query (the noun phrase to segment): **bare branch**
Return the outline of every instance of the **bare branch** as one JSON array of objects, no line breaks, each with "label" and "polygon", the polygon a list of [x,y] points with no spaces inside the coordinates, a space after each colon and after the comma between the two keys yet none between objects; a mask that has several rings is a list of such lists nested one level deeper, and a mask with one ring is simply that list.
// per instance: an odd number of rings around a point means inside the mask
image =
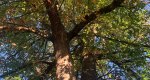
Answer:
[{"label": "bare branch", "polygon": [[5,74],[0,75],[0,77],[5,77],[9,75],[13,74],[19,71],[28,67],[32,65],[34,63],[28,63],[26,64],[21,66],[12,71],[4,73]]},{"label": "bare branch", "polygon": [[24,69],[30,67],[34,64],[43,63],[49,65],[49,68],[48,69],[50,70],[45,73],[49,74],[47,73],[49,72],[53,69],[51,68],[54,68],[55,64],[55,61],[51,62],[42,61],[38,61],[36,62],[30,62],[23,65],[17,68],[16,69],[9,72],[3,73],[5,74],[0,75],[0,77],[5,77],[9,75],[11,75]]},{"label": "bare branch", "polygon": [[0,31],[4,31],[2,30],[8,31],[12,31],[25,32],[30,32],[40,36],[44,38],[48,38],[48,34],[46,30],[40,30],[36,28],[33,28],[29,27],[31,28],[27,27],[21,27],[23,26],[16,27],[2,26],[0,26]]},{"label": "bare branch", "polygon": [[134,77],[138,80],[142,79],[141,78],[138,74],[128,67],[126,68],[124,68],[123,63],[119,62],[120,61],[111,60],[111,62],[112,62],[118,66],[119,67],[123,69],[124,71],[125,69],[128,74],[129,72],[129,75]]},{"label": "bare branch", "polygon": [[110,40],[116,42],[123,43],[121,44],[126,44],[136,47],[145,47],[150,48],[150,45],[138,43],[132,42],[127,41],[113,38],[100,35],[99,34],[100,37],[105,39]]},{"label": "bare branch", "polygon": [[70,41],[73,37],[77,36],[80,31],[89,23],[97,18],[97,16],[108,13],[112,11],[121,5],[124,1],[125,0],[113,0],[113,2],[109,5],[100,9],[97,11],[90,13],[92,14],[86,15],[85,15],[83,19],[85,19],[83,21],[76,25],[75,26],[69,33],[68,36]]},{"label": "bare branch", "polygon": [[98,79],[102,79],[102,77],[106,76],[110,74],[112,74],[110,73],[114,71],[112,69],[110,70],[106,73],[98,77]]}]

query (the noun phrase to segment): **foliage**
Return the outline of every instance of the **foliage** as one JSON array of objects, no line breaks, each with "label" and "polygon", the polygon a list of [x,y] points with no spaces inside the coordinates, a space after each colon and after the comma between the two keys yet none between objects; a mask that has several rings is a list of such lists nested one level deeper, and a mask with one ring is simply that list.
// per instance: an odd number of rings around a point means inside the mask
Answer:
[{"label": "foliage", "polygon": [[[82,31],[76,37],[72,39],[70,43],[70,47],[71,55],[73,59],[76,72],[81,73],[82,59],[84,55],[83,51],[88,51],[94,54],[96,58],[96,67],[97,75],[99,79],[114,79],[118,76],[123,79],[136,79],[140,78],[145,80],[150,78],[149,76],[150,70],[149,66],[150,54],[149,47],[150,49],[149,30],[149,24],[146,24],[147,20],[149,17],[146,10],[144,10],[145,3],[144,3],[139,0],[125,0],[124,4],[109,13],[100,15],[97,14],[97,18],[86,25]],[[12,27],[10,30],[4,30],[0,31],[0,37],[2,37],[0,40],[0,73],[6,80],[10,79],[19,80],[27,78],[28,79],[39,79],[44,76],[45,79],[52,78],[50,79],[55,79],[55,68],[45,75],[47,68],[50,64],[45,62],[51,62],[55,61],[54,54],[53,44],[52,44],[50,39],[44,36],[38,35],[29,31],[14,30],[13,27],[17,27],[20,26],[28,28],[34,28],[39,31],[43,31],[45,35],[46,34],[51,34],[50,24],[46,9],[42,0],[7,0],[3,1],[0,1],[0,25]],[[77,24],[84,20],[84,16],[100,9],[112,3],[114,1],[112,0],[57,0],[56,4],[58,9],[62,24],[64,25],[67,32],[71,31],[75,26]],[[46,33],[47,30],[50,33]],[[79,77],[82,74],[78,74]]]}]

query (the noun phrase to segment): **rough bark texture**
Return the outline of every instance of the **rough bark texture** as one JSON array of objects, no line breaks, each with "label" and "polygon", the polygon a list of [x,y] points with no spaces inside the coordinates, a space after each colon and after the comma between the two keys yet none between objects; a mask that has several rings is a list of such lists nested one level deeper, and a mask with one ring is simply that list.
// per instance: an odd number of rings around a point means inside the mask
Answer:
[{"label": "rough bark texture", "polygon": [[44,0],[44,1],[46,8],[49,18],[50,22],[51,22],[52,38],[53,38],[54,50],[56,61],[56,79],[59,80],[75,80],[73,69],[73,65],[72,65],[70,53],[69,48],[69,43],[67,38],[67,34],[65,30],[63,25],[62,24],[57,10],[56,3],[57,3],[56,0]]},{"label": "rough bark texture", "polygon": [[81,80],[97,80],[96,69],[96,61],[93,55],[91,54],[84,56],[82,63],[82,71]]},{"label": "rough bark texture", "polygon": [[65,40],[67,40],[65,36],[67,34],[65,34],[61,32],[58,32],[63,34],[58,35],[54,35],[57,36],[54,42],[54,47],[56,55],[57,56],[55,56],[57,61],[56,68],[56,78],[59,80],[74,80],[74,77],[73,72],[74,74],[73,70],[73,66],[71,62],[71,59],[69,49],[68,42]]}]

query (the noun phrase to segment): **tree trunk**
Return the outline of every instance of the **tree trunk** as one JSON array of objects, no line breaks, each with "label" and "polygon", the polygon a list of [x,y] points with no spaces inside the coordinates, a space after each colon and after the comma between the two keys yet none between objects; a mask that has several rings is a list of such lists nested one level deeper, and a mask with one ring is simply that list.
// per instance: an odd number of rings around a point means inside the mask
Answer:
[{"label": "tree trunk", "polygon": [[54,43],[54,48],[56,60],[56,76],[57,80],[75,80],[73,68],[73,63],[72,65],[71,58],[69,48],[69,44],[68,46],[69,42],[68,44],[66,33],[62,32],[58,32],[57,35],[55,32],[54,36],[55,34],[55,39],[53,43]]},{"label": "tree trunk", "polygon": [[75,80],[74,74],[73,65],[71,61],[71,58],[69,48],[69,43],[67,35],[67,31],[66,33],[64,25],[62,25],[60,17],[57,10],[57,1],[55,0],[43,0],[48,14],[51,25],[51,28],[50,26],[52,33],[52,39],[54,46],[54,50],[56,61],[56,79],[59,80]]},{"label": "tree trunk", "polygon": [[96,61],[94,57],[94,55],[90,54],[88,54],[84,56],[82,63],[82,69],[81,80],[97,80],[96,69]]}]

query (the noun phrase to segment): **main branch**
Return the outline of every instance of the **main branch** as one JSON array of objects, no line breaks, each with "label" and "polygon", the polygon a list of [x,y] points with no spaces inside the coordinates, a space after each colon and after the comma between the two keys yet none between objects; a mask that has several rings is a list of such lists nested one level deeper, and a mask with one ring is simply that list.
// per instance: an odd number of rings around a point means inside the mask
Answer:
[{"label": "main branch", "polygon": [[92,14],[86,15],[85,15],[83,19],[85,19],[79,23],[80,24],[75,25],[75,27],[70,31],[68,35],[70,41],[73,37],[77,36],[77,35],[87,24],[96,19],[98,15],[100,15],[108,13],[112,11],[121,5],[124,1],[125,0],[113,0],[113,2],[109,5],[100,9],[97,11],[90,13]]}]

